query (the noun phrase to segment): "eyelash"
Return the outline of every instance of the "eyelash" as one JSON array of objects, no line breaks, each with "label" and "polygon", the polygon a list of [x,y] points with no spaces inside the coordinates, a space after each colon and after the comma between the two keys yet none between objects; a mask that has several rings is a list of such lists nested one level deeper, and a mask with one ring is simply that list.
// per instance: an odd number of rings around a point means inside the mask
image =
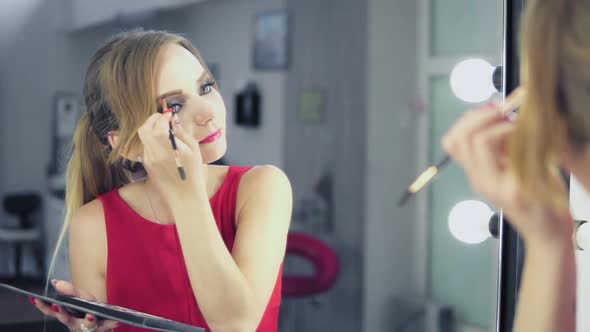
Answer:
[{"label": "eyelash", "polygon": [[[211,81],[206,81],[200,88],[199,94],[204,95],[208,94],[213,91],[214,85],[215,87],[215,82]],[[202,91],[205,89],[207,89],[206,91]]]},{"label": "eyelash", "polygon": [[[206,95],[212,92],[215,85],[215,82],[211,81],[206,81],[200,88],[200,92],[199,90],[200,95]],[[169,107],[173,108],[173,113],[177,113],[180,112],[184,104],[185,103],[176,102],[170,104]]]}]

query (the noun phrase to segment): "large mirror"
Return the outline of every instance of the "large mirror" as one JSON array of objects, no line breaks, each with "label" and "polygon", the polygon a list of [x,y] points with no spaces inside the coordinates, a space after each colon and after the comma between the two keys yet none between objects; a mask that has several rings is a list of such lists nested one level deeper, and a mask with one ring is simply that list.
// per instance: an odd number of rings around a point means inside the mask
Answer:
[{"label": "large mirror", "polygon": [[[466,110],[502,97],[492,86],[494,68],[503,62],[504,3],[500,0],[295,0],[75,1],[30,0],[1,4],[5,17],[1,28],[0,94],[6,102],[3,113],[0,173],[0,192],[3,202],[0,214],[0,274],[3,282],[42,292],[63,218],[66,162],[75,124],[84,110],[82,92],[84,73],[92,55],[112,34],[137,28],[173,31],[185,35],[200,51],[218,85],[227,110],[227,152],[218,165],[275,165],[286,173],[293,188],[293,208],[283,272],[282,300],[278,324],[280,332],[308,331],[489,332],[496,330],[498,267],[498,241],[489,233],[490,220],[497,209],[471,191],[466,178],[456,165],[451,164],[436,179],[402,206],[397,204],[401,194],[418,174],[444,156],[439,141],[446,130]],[[43,316],[23,298],[0,289],[0,331],[39,331],[43,326]],[[58,252],[52,278],[71,280],[66,239],[63,250]],[[50,331],[67,331],[56,320],[47,320]]]}]

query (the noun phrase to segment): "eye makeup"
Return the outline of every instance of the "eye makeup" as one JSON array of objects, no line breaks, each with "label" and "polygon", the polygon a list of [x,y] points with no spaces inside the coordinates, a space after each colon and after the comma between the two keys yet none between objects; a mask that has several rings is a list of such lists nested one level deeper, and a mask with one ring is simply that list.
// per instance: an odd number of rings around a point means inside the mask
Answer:
[{"label": "eye makeup", "polygon": [[[181,179],[184,180],[186,179],[186,174],[184,168],[180,159],[178,150],[171,121],[169,124],[169,138],[171,142],[174,152],[176,165]],[[174,108],[168,108],[167,101],[165,97],[161,101],[161,106],[163,111],[160,113],[165,114],[171,111],[174,115],[179,111]]]},{"label": "eye makeup", "polygon": [[[202,96],[210,93],[217,85],[216,81],[214,80],[208,72],[204,72],[201,76],[196,82],[197,88],[197,93]],[[161,99],[166,98],[168,102],[168,105],[172,105],[176,103],[185,104],[187,97],[182,89],[177,89],[165,93],[157,97],[156,102],[159,105],[161,105]]]}]

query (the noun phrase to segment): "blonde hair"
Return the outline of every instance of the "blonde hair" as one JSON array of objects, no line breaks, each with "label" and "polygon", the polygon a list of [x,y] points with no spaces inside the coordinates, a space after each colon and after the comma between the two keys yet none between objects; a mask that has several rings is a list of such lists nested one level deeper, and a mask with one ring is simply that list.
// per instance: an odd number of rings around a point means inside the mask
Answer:
[{"label": "blonde hair", "polygon": [[510,141],[510,156],[515,173],[520,180],[521,187],[525,194],[536,196],[557,209],[565,209],[568,205],[565,195],[561,194],[563,186],[559,171],[560,149],[566,144],[577,150],[584,147],[590,137],[590,110],[585,109],[590,103],[590,98],[573,93],[578,88],[588,89],[590,85],[590,33],[590,1],[582,0],[533,0],[528,2],[521,31],[521,52],[522,56],[521,81],[526,90],[525,99],[519,113],[519,118]]},{"label": "blonde hair", "polygon": [[[128,175],[124,169],[133,170],[140,168],[140,164],[123,159],[120,155],[127,155],[133,147],[140,146],[140,140],[137,133],[138,129],[150,115],[157,111],[156,80],[159,57],[164,45],[178,44],[190,51],[199,61],[207,72],[208,70],[199,53],[186,38],[180,35],[162,31],[131,31],[116,35],[96,52],[91,59],[85,77],[83,92],[86,110],[79,122],[73,138],[71,153],[67,169],[66,180],[65,215],[64,221],[50,265],[48,275],[52,274],[55,262],[73,215],[79,207],[116,188],[120,188],[130,182]],[[110,131],[118,131],[118,145],[111,149],[107,136]]]}]

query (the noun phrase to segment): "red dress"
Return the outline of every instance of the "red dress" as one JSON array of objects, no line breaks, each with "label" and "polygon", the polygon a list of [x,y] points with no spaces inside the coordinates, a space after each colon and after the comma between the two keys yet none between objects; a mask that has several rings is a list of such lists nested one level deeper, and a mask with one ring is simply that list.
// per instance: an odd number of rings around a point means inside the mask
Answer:
[{"label": "red dress", "polygon": [[[121,306],[188,324],[209,329],[204,318],[199,309],[198,302],[193,293],[180,244],[176,224],[162,225],[145,219],[133,210],[121,197],[116,189],[99,197],[103,205],[108,245],[107,269],[106,278],[107,300],[109,304]],[[226,247],[231,251],[236,234],[235,215],[237,192],[240,179],[251,167],[230,166],[227,176],[220,188],[210,200],[212,211]],[[257,331],[266,332],[273,332],[278,330],[278,318],[281,294],[282,265],[273,292]],[[148,330],[122,325],[115,331],[120,332],[135,332]]]}]

